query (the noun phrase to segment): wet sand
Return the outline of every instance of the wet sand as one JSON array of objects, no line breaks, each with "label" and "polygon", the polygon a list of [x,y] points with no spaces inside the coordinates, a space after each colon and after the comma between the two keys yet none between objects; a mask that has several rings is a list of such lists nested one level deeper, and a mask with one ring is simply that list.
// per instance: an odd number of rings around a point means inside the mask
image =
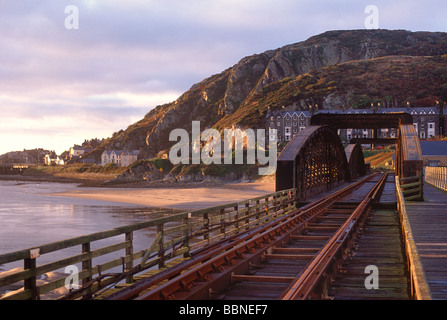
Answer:
[{"label": "wet sand", "polygon": [[55,196],[72,197],[141,205],[154,207],[185,210],[193,210],[235,202],[257,197],[274,192],[274,183],[270,182],[263,182],[261,183],[246,183],[215,185],[199,186],[183,188],[180,185],[174,188],[168,187],[146,188],[78,188],[68,192],[53,193],[49,195]]}]

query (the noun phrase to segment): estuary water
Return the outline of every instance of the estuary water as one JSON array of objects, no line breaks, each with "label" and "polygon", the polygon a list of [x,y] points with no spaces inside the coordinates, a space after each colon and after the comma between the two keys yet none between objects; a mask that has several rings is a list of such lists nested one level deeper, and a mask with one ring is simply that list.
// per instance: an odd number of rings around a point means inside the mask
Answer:
[{"label": "estuary water", "polygon": [[[0,181],[0,254],[11,252],[19,250],[38,247],[44,244],[106,230],[121,226],[132,224],[174,213],[168,210],[121,203],[47,195],[53,193],[68,191],[76,188],[77,184],[70,184],[35,182]],[[134,235],[135,249],[143,249],[148,247],[154,237],[154,230],[141,230]],[[80,246],[77,246],[55,254],[59,258],[80,253]],[[22,267],[24,262],[5,265],[0,265],[0,272],[15,267]],[[119,241],[112,239],[98,241],[97,247],[105,246]],[[43,255],[37,259],[39,264],[54,260],[54,256],[50,258]]]}]

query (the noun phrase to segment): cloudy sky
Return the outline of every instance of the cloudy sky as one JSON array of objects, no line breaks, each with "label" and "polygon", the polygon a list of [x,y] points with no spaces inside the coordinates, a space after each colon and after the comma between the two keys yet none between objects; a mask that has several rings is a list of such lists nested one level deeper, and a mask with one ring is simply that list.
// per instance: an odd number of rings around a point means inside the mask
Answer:
[{"label": "cloudy sky", "polygon": [[0,0],[0,154],[11,151],[42,147],[60,153],[87,139],[108,137],[138,120],[157,105],[174,101],[194,84],[235,64],[243,57],[304,40],[325,31],[339,29],[363,29],[368,15],[364,9],[369,5],[375,5],[379,10],[379,27],[383,29],[404,29],[414,31],[447,31],[447,2],[436,0],[415,1],[309,0],[60,0]]}]

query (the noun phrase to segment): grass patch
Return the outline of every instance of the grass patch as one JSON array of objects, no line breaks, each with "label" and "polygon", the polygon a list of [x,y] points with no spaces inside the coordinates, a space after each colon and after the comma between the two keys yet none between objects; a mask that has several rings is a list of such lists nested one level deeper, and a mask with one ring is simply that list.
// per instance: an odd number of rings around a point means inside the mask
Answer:
[{"label": "grass patch", "polygon": [[49,174],[54,174],[77,173],[87,173],[110,174],[120,174],[126,170],[126,167],[120,167],[113,163],[109,163],[104,166],[88,164],[73,164],[61,166],[44,166],[30,167],[27,171],[27,175],[31,175],[38,174],[36,175]]}]

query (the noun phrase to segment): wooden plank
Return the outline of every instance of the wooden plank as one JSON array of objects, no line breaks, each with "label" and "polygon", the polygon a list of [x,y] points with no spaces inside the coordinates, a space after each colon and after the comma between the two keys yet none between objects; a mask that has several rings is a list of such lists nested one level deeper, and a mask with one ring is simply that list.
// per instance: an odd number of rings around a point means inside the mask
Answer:
[{"label": "wooden plank", "polygon": [[309,260],[311,259],[316,255],[308,254],[265,254],[265,258],[270,259],[275,259],[294,260]]},{"label": "wooden plank", "polygon": [[293,235],[290,237],[294,240],[326,240],[330,239],[330,236],[324,236],[306,235]]},{"label": "wooden plank", "polygon": [[287,248],[273,248],[273,252],[278,253],[305,253],[312,252],[314,253],[319,251],[321,249],[317,248],[291,248],[285,247]]},{"label": "wooden plank", "polygon": [[290,277],[272,276],[267,276],[247,275],[237,275],[233,274],[230,279],[234,282],[246,281],[255,282],[260,282],[281,283],[290,283],[293,279],[294,281],[294,277]]},{"label": "wooden plank", "polygon": [[432,297],[429,285],[428,285],[422,262],[419,255],[414,234],[412,228],[412,223],[410,219],[412,215],[411,211],[408,210],[409,206],[405,201],[400,186],[398,177],[396,177],[396,187],[398,202],[398,210],[400,217],[403,232],[402,232],[404,240],[406,256],[408,260],[412,294],[415,299],[426,300],[431,300]]}]

